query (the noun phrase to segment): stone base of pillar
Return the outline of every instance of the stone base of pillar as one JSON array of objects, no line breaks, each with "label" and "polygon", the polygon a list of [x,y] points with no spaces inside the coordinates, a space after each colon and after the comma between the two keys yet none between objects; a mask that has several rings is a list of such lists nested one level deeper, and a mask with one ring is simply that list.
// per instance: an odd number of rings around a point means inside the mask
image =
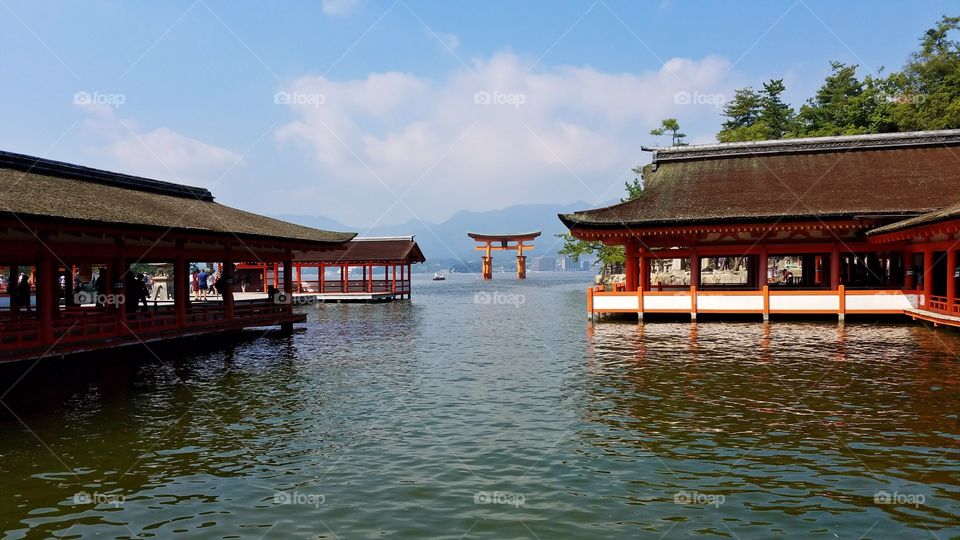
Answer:
[{"label": "stone base of pillar", "polygon": [[492,279],[492,257],[482,256],[482,279],[487,280]]}]

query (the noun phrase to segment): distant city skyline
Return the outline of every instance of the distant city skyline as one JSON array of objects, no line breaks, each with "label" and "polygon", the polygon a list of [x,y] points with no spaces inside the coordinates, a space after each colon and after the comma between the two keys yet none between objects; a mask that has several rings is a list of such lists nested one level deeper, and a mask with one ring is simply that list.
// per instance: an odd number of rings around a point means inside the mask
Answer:
[{"label": "distant city skyline", "polygon": [[720,123],[720,107],[736,88],[784,77],[789,101],[796,107],[820,85],[832,59],[861,65],[861,74],[900,68],[926,29],[957,6],[945,1],[894,3],[812,1],[712,3],[598,1],[559,3],[541,1],[510,4],[342,0],[266,9],[260,3],[217,0],[130,4],[7,1],[0,4],[1,56],[11,75],[0,91],[5,128],[0,135],[1,149],[211,188],[221,202],[260,213],[318,215],[371,227],[414,220],[439,223],[460,210],[483,211],[519,204],[565,204],[582,200],[594,205],[620,197],[631,167],[650,159],[639,146],[669,142],[647,134],[664,117],[677,117],[691,142],[712,142]]}]

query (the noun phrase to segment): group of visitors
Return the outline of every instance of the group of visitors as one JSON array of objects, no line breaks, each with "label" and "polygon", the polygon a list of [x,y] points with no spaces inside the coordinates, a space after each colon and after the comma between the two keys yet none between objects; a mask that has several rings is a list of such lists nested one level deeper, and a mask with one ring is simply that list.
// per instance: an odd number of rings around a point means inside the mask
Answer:
[{"label": "group of visitors", "polygon": [[[58,279],[61,302],[68,305],[93,303],[97,307],[124,301],[131,311],[147,311],[154,284],[151,274],[129,272],[124,275],[122,289],[118,291],[116,286],[108,288],[108,280],[112,279],[106,268],[94,268],[89,277],[89,281],[85,281],[79,270],[74,273],[71,281],[69,272],[61,274]],[[0,291],[9,295],[11,306],[24,311],[32,311],[34,282],[32,272],[20,272],[19,275],[0,274]],[[206,300],[212,296],[222,296],[221,289],[227,288],[226,280],[222,272],[214,271],[208,268],[199,268],[191,271],[191,288],[194,300]]]},{"label": "group of visitors", "polygon": [[17,276],[0,275],[0,289],[9,295],[11,307],[15,306],[21,309],[28,311],[32,310],[32,276],[28,273],[22,272]]},{"label": "group of visitors", "polygon": [[191,289],[196,300],[206,300],[208,296],[214,296],[222,294],[218,286],[222,286],[222,273],[213,271],[207,268],[195,269],[191,272]]}]

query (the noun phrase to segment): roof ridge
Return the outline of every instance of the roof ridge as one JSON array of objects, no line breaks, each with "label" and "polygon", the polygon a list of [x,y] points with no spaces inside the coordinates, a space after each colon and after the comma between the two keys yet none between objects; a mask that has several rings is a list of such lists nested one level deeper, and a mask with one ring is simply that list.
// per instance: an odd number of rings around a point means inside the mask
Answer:
[{"label": "roof ridge", "polygon": [[190,186],[105,170],[77,165],[65,162],[0,150],[0,168],[12,169],[27,173],[41,174],[46,176],[102,184],[129,190],[141,191],[210,202],[215,201],[212,193],[206,188]]},{"label": "roof ridge", "polygon": [[780,139],[663,147],[653,147],[641,146],[641,150],[653,152],[653,163],[723,157],[735,157],[747,155],[828,151],[838,151],[850,149],[889,149],[901,147],[924,146],[947,144],[960,144],[960,129],[919,131],[835,136]]},{"label": "roof ridge", "polygon": [[397,236],[382,236],[360,237],[361,236],[354,237],[352,241],[358,242],[367,241],[413,241],[415,236],[416,235],[399,235]]}]

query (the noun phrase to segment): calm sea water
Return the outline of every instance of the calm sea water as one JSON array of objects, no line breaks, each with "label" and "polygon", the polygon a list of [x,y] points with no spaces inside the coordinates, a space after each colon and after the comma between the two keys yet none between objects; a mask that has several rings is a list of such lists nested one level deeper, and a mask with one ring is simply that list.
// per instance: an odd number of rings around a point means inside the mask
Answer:
[{"label": "calm sea water", "polygon": [[[821,538],[954,537],[960,534],[960,349],[958,334],[903,323],[747,322],[606,323],[589,326],[584,313],[586,274],[534,274],[523,284],[504,274],[485,284],[476,275],[452,275],[445,283],[417,279],[412,303],[308,306],[309,325],[291,337],[259,333],[223,348],[159,351],[97,361],[40,363],[3,397],[0,412],[0,526],[8,538],[40,537],[353,538],[609,538],[674,537],[703,534],[734,538]],[[3,393],[21,376],[22,368],[2,370]]]}]

